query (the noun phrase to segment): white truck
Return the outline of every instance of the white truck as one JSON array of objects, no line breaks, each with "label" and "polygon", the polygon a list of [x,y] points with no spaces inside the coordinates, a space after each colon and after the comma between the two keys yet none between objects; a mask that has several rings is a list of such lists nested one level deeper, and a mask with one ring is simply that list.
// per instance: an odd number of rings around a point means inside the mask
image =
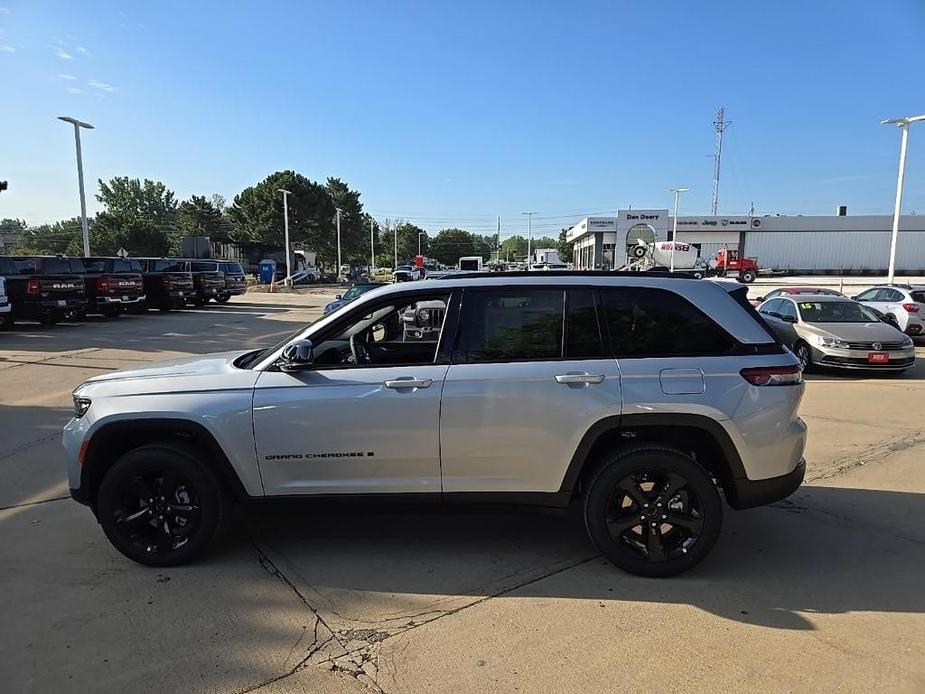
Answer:
[{"label": "white truck", "polygon": [[657,268],[671,268],[682,271],[691,272],[700,277],[705,276],[709,269],[706,261],[700,257],[697,248],[688,243],[675,241],[657,241],[653,243],[648,243],[638,238],[636,244],[629,249],[629,261],[619,270],[645,271]]},{"label": "white truck", "polygon": [[459,270],[465,272],[481,272],[483,268],[483,260],[481,256],[466,256],[464,257],[460,257],[458,264]]},{"label": "white truck", "polygon": [[559,256],[557,249],[545,248],[534,249],[534,258],[533,263],[538,264],[559,265],[563,264]]}]

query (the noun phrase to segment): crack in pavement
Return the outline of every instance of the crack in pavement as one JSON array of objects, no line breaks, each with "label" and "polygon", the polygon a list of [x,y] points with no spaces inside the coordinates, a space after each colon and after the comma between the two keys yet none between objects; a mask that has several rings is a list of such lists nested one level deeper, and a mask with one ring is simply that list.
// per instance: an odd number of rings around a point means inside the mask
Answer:
[{"label": "crack in pavement", "polygon": [[43,504],[55,501],[70,499],[70,495],[61,496],[33,501],[29,501],[0,507],[0,511],[3,511],[21,508]]},{"label": "crack in pavement", "polygon": [[860,454],[836,459],[833,464],[818,472],[806,476],[806,482],[828,479],[842,475],[854,469],[872,462],[878,462],[897,452],[903,451],[925,443],[925,432],[916,432],[916,433],[897,437],[875,444],[863,450]]},{"label": "crack in pavement", "polygon": [[62,435],[58,432],[24,444],[22,444],[4,453],[0,454],[0,461],[5,459],[49,441],[57,439]]}]

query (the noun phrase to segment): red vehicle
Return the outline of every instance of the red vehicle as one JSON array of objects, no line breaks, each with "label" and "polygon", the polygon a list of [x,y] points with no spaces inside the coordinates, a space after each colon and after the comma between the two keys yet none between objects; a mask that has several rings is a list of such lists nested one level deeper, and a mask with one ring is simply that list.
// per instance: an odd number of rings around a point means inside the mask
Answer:
[{"label": "red vehicle", "polygon": [[757,278],[759,271],[757,258],[742,257],[737,249],[721,249],[715,254],[713,271],[716,275],[734,277],[743,283],[752,283]]},{"label": "red vehicle", "polygon": [[802,286],[795,286],[791,287],[782,287],[771,291],[764,296],[760,296],[750,302],[756,307],[762,303],[773,298],[784,295],[803,295],[805,294],[845,296],[836,290],[822,287]]}]

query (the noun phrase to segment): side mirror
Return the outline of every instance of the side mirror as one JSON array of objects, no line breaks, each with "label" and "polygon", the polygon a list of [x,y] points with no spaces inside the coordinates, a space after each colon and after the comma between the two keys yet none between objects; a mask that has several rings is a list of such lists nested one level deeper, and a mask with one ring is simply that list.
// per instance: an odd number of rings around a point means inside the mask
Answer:
[{"label": "side mirror", "polygon": [[343,295],[342,294],[338,294],[335,296],[335,300],[339,300],[342,299]]},{"label": "side mirror", "polygon": [[280,361],[280,366],[282,370],[286,372],[295,371],[309,367],[314,362],[313,343],[309,339],[301,339],[287,345],[283,350]]},{"label": "side mirror", "polygon": [[755,301],[761,302],[765,301],[765,297],[764,296],[763,296],[756,297]]},{"label": "side mirror", "polygon": [[796,323],[798,319],[794,316],[790,315],[784,315],[782,316],[781,317],[783,321],[790,323]]},{"label": "side mirror", "polygon": [[858,298],[860,297],[856,295],[854,296],[848,297],[852,300],[857,301],[862,301],[862,300]]}]

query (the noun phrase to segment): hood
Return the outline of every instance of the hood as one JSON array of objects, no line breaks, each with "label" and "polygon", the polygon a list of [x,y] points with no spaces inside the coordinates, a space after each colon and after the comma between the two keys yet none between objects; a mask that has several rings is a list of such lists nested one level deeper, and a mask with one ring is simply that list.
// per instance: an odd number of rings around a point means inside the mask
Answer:
[{"label": "hood", "polygon": [[121,395],[162,392],[181,392],[195,390],[221,390],[252,386],[258,375],[256,371],[235,368],[232,361],[248,351],[230,352],[195,356],[159,362],[147,366],[117,371],[93,377],[81,384],[75,391],[90,397],[98,395]]},{"label": "hood", "polygon": [[830,336],[851,342],[896,342],[901,341],[906,337],[904,333],[885,323],[878,321],[869,323],[802,323],[806,330],[814,334]]}]

